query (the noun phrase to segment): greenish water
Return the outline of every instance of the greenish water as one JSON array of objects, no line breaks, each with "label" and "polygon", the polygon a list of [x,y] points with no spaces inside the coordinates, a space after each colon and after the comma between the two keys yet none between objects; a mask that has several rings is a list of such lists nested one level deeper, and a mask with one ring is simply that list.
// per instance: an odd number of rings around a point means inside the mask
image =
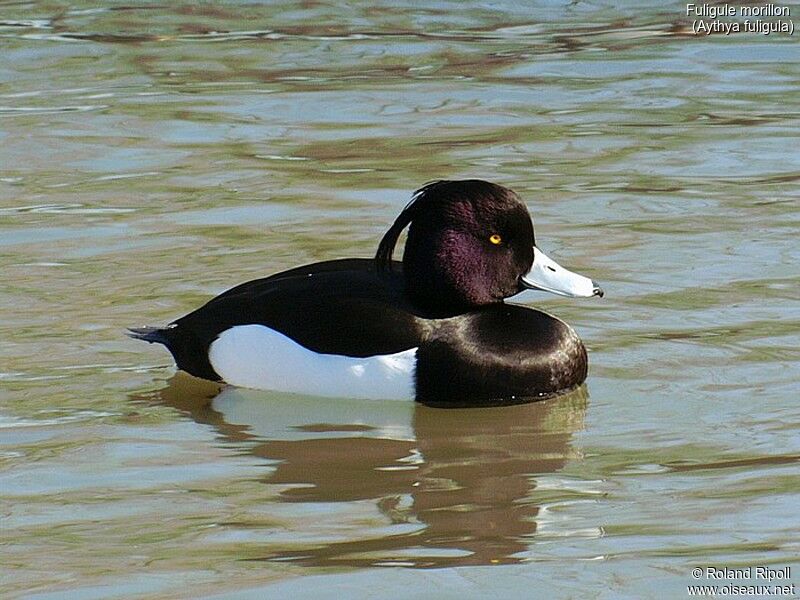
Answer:
[{"label": "greenish water", "polygon": [[[800,48],[794,35],[691,36],[683,4],[648,2],[622,9],[605,2],[494,3],[228,3],[189,5],[36,2],[0,2],[0,557],[3,598],[552,598],[685,598],[696,567],[795,566],[793,582],[800,585],[800,268]],[[510,408],[444,411],[402,403],[306,398],[219,388],[176,374],[167,353],[124,337],[126,326],[166,323],[236,283],[316,260],[369,255],[414,188],[433,178],[488,178],[518,190],[534,214],[539,244],[559,262],[604,284],[604,300],[577,301],[527,294],[519,301],[544,307],[574,325],[590,349],[590,374],[585,388],[566,398]]]}]

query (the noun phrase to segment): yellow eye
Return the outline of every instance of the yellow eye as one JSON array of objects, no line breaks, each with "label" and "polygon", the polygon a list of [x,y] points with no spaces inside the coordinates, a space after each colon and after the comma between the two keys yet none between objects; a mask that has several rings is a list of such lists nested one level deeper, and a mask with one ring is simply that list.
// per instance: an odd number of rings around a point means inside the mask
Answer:
[{"label": "yellow eye", "polygon": [[502,237],[498,234],[492,234],[489,238],[490,242],[495,245],[499,245],[502,241]]}]

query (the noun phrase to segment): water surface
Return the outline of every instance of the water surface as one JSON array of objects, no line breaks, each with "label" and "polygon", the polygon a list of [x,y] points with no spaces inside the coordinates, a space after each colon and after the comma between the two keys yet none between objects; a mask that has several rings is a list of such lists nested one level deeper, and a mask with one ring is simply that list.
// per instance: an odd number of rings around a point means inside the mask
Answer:
[{"label": "water surface", "polygon": [[[302,3],[175,5],[35,2],[0,4],[0,414],[0,517],[4,598],[504,597],[684,598],[695,566],[800,565],[800,428],[800,244],[800,50],[795,37],[748,35],[693,37],[681,3],[644,2],[634,10],[602,2],[518,4]],[[234,284],[307,262],[373,253],[378,240],[415,188],[432,179],[475,176],[497,181],[519,191],[534,214],[540,245],[561,263],[603,283],[605,299],[581,302],[526,293],[518,300],[547,309],[574,325],[590,349],[590,374],[586,387],[565,398],[510,408],[445,411],[405,403],[323,399],[225,389],[176,374],[165,351],[124,338],[125,326],[167,323]]]}]

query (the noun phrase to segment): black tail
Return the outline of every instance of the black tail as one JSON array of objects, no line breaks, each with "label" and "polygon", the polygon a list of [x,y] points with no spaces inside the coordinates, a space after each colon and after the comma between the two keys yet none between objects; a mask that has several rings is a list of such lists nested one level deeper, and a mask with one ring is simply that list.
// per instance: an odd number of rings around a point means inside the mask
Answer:
[{"label": "black tail", "polygon": [[142,340],[151,343],[159,343],[169,346],[170,339],[167,334],[168,329],[146,326],[145,327],[129,328],[127,335],[132,338]]},{"label": "black tail", "polygon": [[128,335],[133,338],[151,343],[163,344],[170,352],[179,368],[197,377],[220,382],[220,377],[214,370],[208,359],[209,342],[201,343],[190,329],[174,324],[163,328],[151,327],[128,328]]}]

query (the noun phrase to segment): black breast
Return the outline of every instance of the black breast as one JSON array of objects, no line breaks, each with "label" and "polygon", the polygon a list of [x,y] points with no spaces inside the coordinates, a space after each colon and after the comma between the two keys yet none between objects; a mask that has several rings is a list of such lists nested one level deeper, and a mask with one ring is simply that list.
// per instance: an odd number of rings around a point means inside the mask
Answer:
[{"label": "black breast", "polygon": [[585,347],[572,329],[565,323],[545,313],[520,306],[503,304],[494,306],[442,321],[429,340],[418,350],[416,376],[417,400],[427,404],[442,405],[507,404],[541,399],[573,388],[585,380],[587,372],[587,359]]}]

